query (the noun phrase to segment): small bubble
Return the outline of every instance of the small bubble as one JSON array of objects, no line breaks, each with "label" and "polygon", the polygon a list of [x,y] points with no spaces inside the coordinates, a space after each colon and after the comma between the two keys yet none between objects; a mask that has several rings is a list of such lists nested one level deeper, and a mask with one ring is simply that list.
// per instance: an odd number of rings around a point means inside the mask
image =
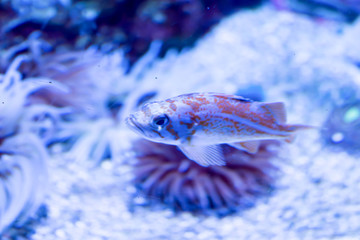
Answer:
[{"label": "small bubble", "polygon": [[344,121],[345,123],[349,123],[353,122],[359,118],[360,116],[360,109],[357,107],[352,107],[345,113],[344,117]]},{"label": "small bubble", "polygon": [[65,239],[66,238],[66,234],[64,230],[60,229],[58,229],[57,231],[56,229],[55,235],[58,237],[62,239]]},{"label": "small bubble", "polygon": [[104,161],[101,163],[101,167],[106,170],[111,170],[113,167],[113,163],[110,161]]},{"label": "small bubble", "polygon": [[76,227],[81,229],[85,229],[86,228],[86,224],[83,222],[79,221],[78,220],[75,224]]},{"label": "small bubble", "polygon": [[344,137],[343,133],[339,132],[337,132],[333,134],[331,138],[333,142],[337,143],[342,141],[344,138]]},{"label": "small bubble", "polygon": [[146,203],[146,199],[145,198],[141,196],[137,196],[134,200],[134,203],[138,205],[142,205]]},{"label": "small bubble", "polygon": [[192,232],[185,232],[183,236],[185,237],[183,238],[190,239],[194,239],[196,236],[196,234]]}]

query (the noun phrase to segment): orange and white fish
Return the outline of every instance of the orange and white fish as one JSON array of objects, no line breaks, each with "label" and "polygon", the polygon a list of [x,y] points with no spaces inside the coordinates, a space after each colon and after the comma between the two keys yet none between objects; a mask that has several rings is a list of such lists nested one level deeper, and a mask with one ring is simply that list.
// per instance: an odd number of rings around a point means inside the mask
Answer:
[{"label": "orange and white fish", "polygon": [[310,126],[300,125],[287,125],[284,104],[280,102],[270,103],[256,102],[239,96],[214,93],[192,93],[178,96],[162,101],[158,101],[147,103],[142,106],[140,110],[130,115],[126,121],[130,128],[134,130],[145,138],[151,141],[178,146],[187,157],[192,160],[203,166],[216,165],[225,165],[224,158],[220,144],[228,144],[236,148],[252,153],[257,153],[259,145],[259,140],[278,139],[292,140],[294,133],[298,130],[311,128]]}]

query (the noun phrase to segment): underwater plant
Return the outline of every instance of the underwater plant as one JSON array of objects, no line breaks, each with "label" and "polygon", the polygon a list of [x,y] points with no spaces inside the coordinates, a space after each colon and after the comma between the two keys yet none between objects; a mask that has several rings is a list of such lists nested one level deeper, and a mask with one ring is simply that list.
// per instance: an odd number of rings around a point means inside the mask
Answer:
[{"label": "underwater plant", "polygon": [[270,191],[276,174],[276,168],[269,160],[276,155],[276,151],[274,147],[280,143],[276,141],[262,141],[259,151],[255,154],[250,154],[232,147],[225,145],[221,145],[227,165],[223,166],[214,166],[204,167],[187,158],[176,146],[162,144],[153,142],[143,139],[138,139],[133,144],[133,151],[135,152],[134,169],[134,183],[140,191],[138,194],[142,194],[147,198],[150,203],[158,202],[162,202],[176,210],[203,212],[211,210],[221,214],[226,214],[241,208],[253,205],[257,195],[262,195]]}]

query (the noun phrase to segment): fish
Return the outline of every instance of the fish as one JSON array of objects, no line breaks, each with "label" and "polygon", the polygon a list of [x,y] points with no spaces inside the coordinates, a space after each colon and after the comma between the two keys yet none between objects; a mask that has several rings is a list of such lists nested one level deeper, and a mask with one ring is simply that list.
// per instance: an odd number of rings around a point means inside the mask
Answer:
[{"label": "fish", "polygon": [[294,134],[300,130],[313,128],[310,126],[297,124],[293,125],[286,124],[286,113],[284,103],[280,102],[267,103],[254,101],[240,96],[218,93],[204,92],[202,93],[194,93],[184,94],[161,101],[148,102],[141,106],[139,110],[132,113],[126,118],[126,122],[130,129],[134,131],[150,141],[173,145],[177,146],[184,154],[188,158],[205,167],[213,165],[222,166],[226,164],[222,151],[221,144],[226,144],[254,155],[258,150],[261,141],[275,139],[284,140],[290,143],[294,138]]}]

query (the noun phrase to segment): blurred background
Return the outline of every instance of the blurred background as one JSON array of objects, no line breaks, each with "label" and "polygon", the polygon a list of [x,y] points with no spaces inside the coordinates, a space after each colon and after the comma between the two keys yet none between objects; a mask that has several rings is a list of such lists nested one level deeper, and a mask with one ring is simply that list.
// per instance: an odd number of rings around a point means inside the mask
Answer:
[{"label": "blurred background", "polygon": [[[360,37],[360,0],[166,0],[162,1],[150,0],[76,1],[68,0],[0,0],[0,239],[263,239],[360,239],[360,165],[359,161],[360,137]],[[274,141],[263,141],[257,154],[251,154],[226,146],[222,146],[228,165],[205,168],[186,158],[176,147],[150,142],[132,133],[124,124],[125,117],[144,103],[185,93],[206,91],[240,95],[258,101],[285,102],[289,122],[317,126],[316,130],[300,133],[291,144]]]}]

